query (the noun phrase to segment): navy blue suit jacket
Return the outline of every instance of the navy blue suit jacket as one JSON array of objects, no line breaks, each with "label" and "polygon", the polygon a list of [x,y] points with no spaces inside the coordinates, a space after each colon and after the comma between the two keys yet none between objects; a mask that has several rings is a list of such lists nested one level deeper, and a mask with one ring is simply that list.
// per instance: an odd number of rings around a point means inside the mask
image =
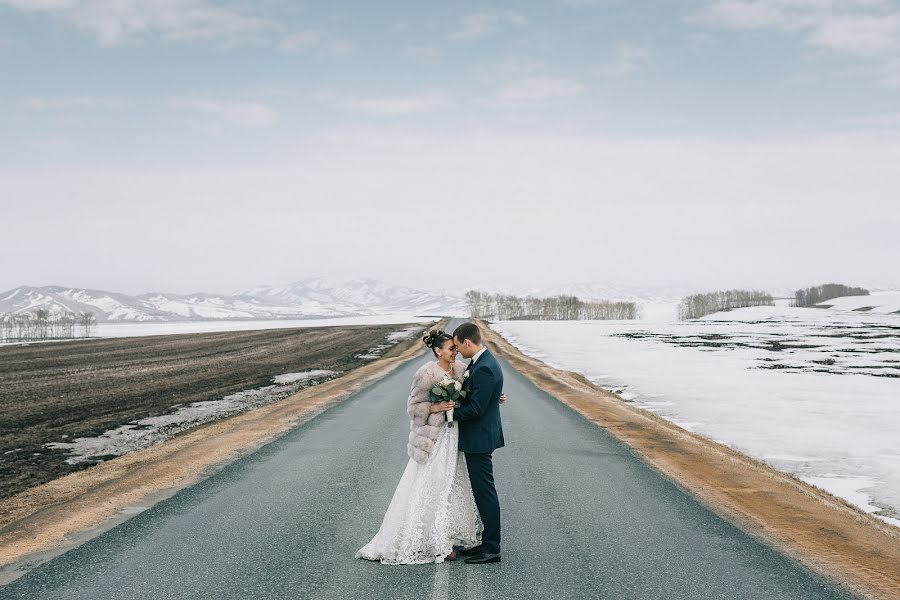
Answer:
[{"label": "navy blue suit jacket", "polygon": [[459,429],[458,450],[467,453],[492,453],[495,449],[505,446],[504,442],[500,412],[500,398],[503,388],[503,373],[497,360],[489,350],[485,351],[468,371],[468,376],[464,379],[463,388],[467,393],[454,410],[454,420],[459,421]]}]

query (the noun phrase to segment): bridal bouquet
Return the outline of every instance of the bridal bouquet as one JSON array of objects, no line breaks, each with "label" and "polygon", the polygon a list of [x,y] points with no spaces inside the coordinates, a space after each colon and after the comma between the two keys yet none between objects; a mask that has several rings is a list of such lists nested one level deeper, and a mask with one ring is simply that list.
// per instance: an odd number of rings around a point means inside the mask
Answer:
[{"label": "bridal bouquet", "polygon": [[[442,379],[431,387],[430,392],[430,399],[432,403],[438,403],[448,401],[454,402],[465,395],[462,389],[462,383],[449,375],[445,375]],[[453,426],[453,409],[451,408],[446,413],[449,428]]]}]

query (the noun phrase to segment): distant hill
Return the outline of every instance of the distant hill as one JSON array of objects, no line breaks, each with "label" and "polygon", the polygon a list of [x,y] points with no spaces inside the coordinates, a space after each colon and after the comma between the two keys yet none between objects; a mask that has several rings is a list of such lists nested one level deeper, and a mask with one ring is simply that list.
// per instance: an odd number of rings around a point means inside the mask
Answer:
[{"label": "distant hill", "polygon": [[[102,290],[56,286],[22,286],[0,293],[0,313],[21,313],[43,308],[53,311],[94,312],[100,322],[150,322],[273,319],[291,319],[400,314],[469,316],[464,296],[466,290],[426,290],[394,285],[370,278],[343,280],[315,277],[283,285],[263,285],[228,294],[193,293],[187,294],[156,292],[134,295]],[[674,308],[682,297],[697,290],[692,286],[651,286],[585,282],[561,286],[500,288],[491,285],[473,286],[494,293],[544,297],[559,295],[574,295],[586,301],[613,300],[639,303],[643,318],[652,317],[654,309],[666,318],[674,318]]]},{"label": "distant hill", "polygon": [[0,313],[21,313],[43,308],[55,312],[94,312],[99,321],[131,321],[146,322],[237,319],[273,319],[354,316],[400,313],[442,315],[461,315],[466,313],[461,295],[432,292],[397,286],[371,279],[339,280],[310,278],[282,286],[262,286],[228,295],[202,293],[180,294],[157,292],[133,295],[101,290],[55,286],[22,286],[0,293]]}]

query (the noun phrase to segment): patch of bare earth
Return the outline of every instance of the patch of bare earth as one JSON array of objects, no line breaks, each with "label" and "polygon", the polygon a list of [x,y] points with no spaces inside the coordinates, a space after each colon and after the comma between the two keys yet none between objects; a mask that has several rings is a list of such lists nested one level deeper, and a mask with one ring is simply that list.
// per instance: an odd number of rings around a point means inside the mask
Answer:
[{"label": "patch of bare earth", "polygon": [[627,404],[619,397],[595,385],[580,374],[554,368],[522,353],[484,323],[480,322],[489,346],[538,387],[576,410],[626,444],[663,475],[690,493],[714,511],[764,542],[865,598],[884,600],[900,599],[900,530],[819,489],[723,445],[681,428],[652,413]]},{"label": "patch of bare earth", "polygon": [[381,358],[356,367],[340,377],[303,390],[285,399],[238,415],[201,425],[162,443],[115,458],[28,489],[0,501],[0,568],[24,564],[34,557],[70,546],[107,522],[121,517],[122,511],[130,507],[142,506],[209,476],[234,460],[249,453],[383,377],[405,362],[421,354],[424,350],[415,338],[392,347]]},{"label": "patch of bare earth", "polygon": [[129,422],[170,413],[181,407],[272,384],[272,376],[321,369],[343,373],[371,361],[358,356],[385,342],[386,336],[406,325],[367,325],[359,326],[274,329],[85,340],[58,343],[0,347],[0,499],[112,457],[99,455],[96,460],[70,464],[68,451],[45,445],[70,442],[79,437],[91,438]]}]

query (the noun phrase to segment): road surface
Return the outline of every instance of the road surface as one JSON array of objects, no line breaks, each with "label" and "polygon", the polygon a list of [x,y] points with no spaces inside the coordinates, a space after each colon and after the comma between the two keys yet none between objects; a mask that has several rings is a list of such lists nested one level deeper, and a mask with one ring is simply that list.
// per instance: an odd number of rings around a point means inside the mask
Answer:
[{"label": "road surface", "polygon": [[739,531],[655,472],[609,434],[541,391],[502,360],[509,401],[502,410],[507,447],[495,452],[495,471],[503,519],[503,563],[490,565],[467,565],[460,561],[438,565],[386,566],[353,558],[355,552],[374,535],[406,463],[405,447],[408,428],[405,405],[413,372],[430,356],[410,361],[374,385],[191,488],[187,488],[90,541],[34,569],[0,590],[0,598],[55,599],[336,599],[341,598],[438,599],[539,598],[804,600],[853,598],[791,560]]}]

